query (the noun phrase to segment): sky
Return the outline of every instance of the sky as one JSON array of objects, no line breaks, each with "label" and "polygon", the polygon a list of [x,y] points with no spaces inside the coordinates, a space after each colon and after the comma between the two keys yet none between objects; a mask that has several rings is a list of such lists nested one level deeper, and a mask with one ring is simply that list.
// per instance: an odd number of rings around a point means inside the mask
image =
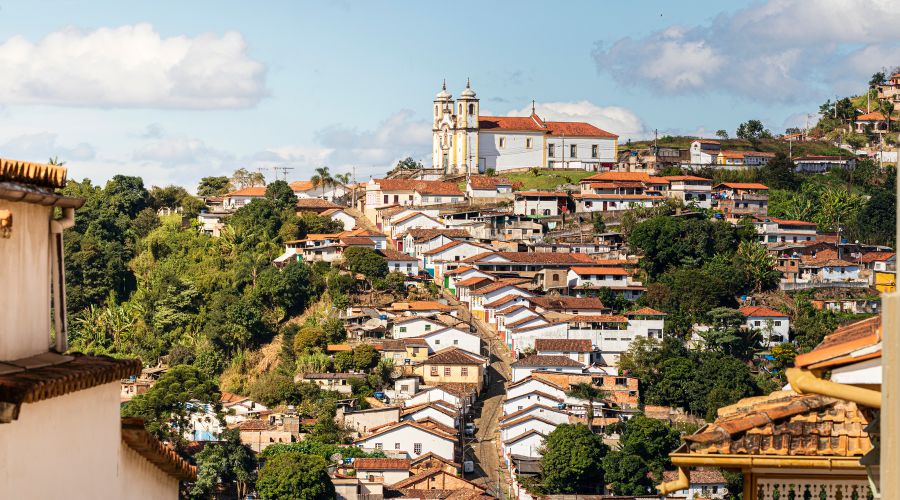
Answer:
[{"label": "sky", "polygon": [[825,99],[863,91],[872,73],[900,64],[900,3],[895,0],[642,1],[618,2],[459,1],[455,2],[392,1],[264,2],[158,0],[153,2],[8,1],[0,6],[0,156],[35,161],[56,157],[67,162],[71,178],[102,182],[117,174],[140,175],[148,185],[180,184],[192,190],[203,176],[228,175],[237,168],[260,169],[272,180],[271,167],[292,167],[287,180],[308,179],[316,167],[328,166],[333,173],[354,172],[361,181],[384,174],[399,158],[411,156],[430,165],[432,99],[445,78],[450,92],[457,96],[469,79],[481,102],[482,114],[513,115],[529,113],[532,99],[544,119],[587,121],[619,135],[621,142],[667,134],[711,136],[721,128],[733,133],[739,122],[756,117],[775,132],[803,124]]}]

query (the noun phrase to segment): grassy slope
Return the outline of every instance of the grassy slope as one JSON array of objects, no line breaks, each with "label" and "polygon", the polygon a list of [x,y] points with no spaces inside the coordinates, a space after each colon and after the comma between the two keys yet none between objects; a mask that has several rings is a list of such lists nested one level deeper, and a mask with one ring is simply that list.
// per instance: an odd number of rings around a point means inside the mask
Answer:
[{"label": "grassy slope", "polygon": [[522,182],[522,187],[518,190],[553,190],[559,186],[565,184],[577,184],[584,178],[594,174],[594,172],[582,171],[565,171],[561,172],[548,169],[543,169],[538,177],[530,172],[510,173],[501,174],[513,183]]},{"label": "grassy slope", "polygon": [[[761,151],[788,154],[790,145],[786,141],[772,140],[760,140],[758,147],[754,147],[749,141],[738,139],[721,140],[723,150],[757,150]],[[851,155],[849,151],[838,148],[826,142],[816,141],[794,142],[792,146],[793,157],[808,155]],[[688,149],[695,138],[682,136],[667,136],[659,139],[657,144],[661,147],[670,147],[684,149]],[[621,145],[621,149],[642,149],[653,145],[652,141],[639,141]]]}]

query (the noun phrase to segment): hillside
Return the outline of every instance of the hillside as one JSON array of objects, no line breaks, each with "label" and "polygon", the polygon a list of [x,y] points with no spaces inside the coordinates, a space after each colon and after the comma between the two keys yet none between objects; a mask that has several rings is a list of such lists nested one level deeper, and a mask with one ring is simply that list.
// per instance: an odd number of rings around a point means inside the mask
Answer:
[{"label": "hillside", "polygon": [[[744,151],[756,150],[765,152],[782,153],[787,155],[790,151],[794,157],[809,155],[853,155],[849,150],[839,148],[830,143],[823,141],[794,141],[791,146],[787,141],[772,139],[760,140],[756,147],[749,141],[740,139],[721,140],[722,149]],[[664,136],[657,140],[657,146],[684,149],[688,149],[695,137],[683,136]],[[653,140],[646,141],[636,141],[620,145],[620,150],[635,149],[644,149],[653,145]]]},{"label": "hillside", "polygon": [[521,182],[521,187],[517,186],[517,190],[555,190],[559,185],[570,184],[576,185],[584,178],[594,174],[594,172],[579,170],[565,170],[541,169],[538,176],[531,172],[502,173],[502,176],[507,178],[515,184]]}]

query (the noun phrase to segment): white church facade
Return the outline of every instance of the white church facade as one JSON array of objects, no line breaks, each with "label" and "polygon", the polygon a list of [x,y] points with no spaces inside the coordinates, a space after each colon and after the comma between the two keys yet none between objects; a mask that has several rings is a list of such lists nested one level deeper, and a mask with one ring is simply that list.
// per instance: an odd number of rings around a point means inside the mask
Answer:
[{"label": "white church facade", "polygon": [[544,121],[535,113],[533,104],[531,115],[526,117],[481,116],[479,99],[469,83],[456,100],[446,91],[446,82],[435,98],[434,105],[432,165],[447,174],[469,174],[482,173],[491,169],[498,171],[535,167],[600,171],[612,169],[616,161],[618,136],[585,122]]}]

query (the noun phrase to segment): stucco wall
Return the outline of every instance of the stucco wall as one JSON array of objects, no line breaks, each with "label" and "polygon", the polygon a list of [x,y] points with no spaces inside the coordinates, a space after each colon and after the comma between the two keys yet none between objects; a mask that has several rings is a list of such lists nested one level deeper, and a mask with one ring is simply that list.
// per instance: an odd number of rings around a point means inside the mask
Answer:
[{"label": "stucco wall", "polygon": [[0,210],[5,209],[11,211],[13,218],[12,230],[9,238],[0,238],[0,282],[4,287],[3,300],[0,300],[0,354],[0,360],[14,360],[46,352],[49,345],[50,320],[49,231],[49,220],[51,208],[27,203],[19,203],[0,200]]},{"label": "stucco wall", "polygon": [[122,448],[119,406],[120,384],[115,382],[33,404],[23,404],[18,420],[0,426],[0,483],[5,486],[1,496],[5,498],[44,499],[170,498],[174,499],[178,497],[177,483],[141,457]]}]

